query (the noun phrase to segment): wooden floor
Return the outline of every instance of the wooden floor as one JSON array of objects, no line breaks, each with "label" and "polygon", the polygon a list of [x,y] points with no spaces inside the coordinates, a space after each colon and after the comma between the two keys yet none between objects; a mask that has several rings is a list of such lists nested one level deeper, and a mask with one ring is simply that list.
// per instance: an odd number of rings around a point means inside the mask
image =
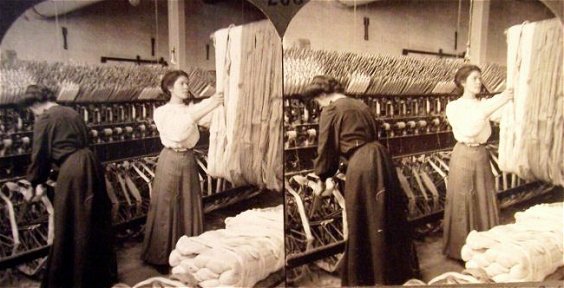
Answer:
[{"label": "wooden floor", "polygon": [[[144,263],[140,258],[142,241],[129,241],[123,243],[122,247],[118,248],[118,271],[120,281],[130,286],[152,277],[159,276],[167,276],[160,273],[151,266]],[[241,202],[226,208],[214,211],[206,215],[204,225],[205,231],[215,230],[225,228],[224,222],[225,218],[234,216],[242,212],[252,208],[263,208],[275,206],[282,204],[282,195],[276,192],[266,192],[253,198],[245,200]],[[267,280],[262,286],[271,286],[283,280],[282,271]]]},{"label": "wooden floor", "polygon": [[[142,237],[134,238],[119,242],[117,249],[118,274],[120,283],[132,286],[146,279],[157,276],[167,276],[160,273],[153,267],[144,263],[140,258],[142,246]],[[250,199],[245,200],[231,206],[217,210],[205,215],[204,227],[205,231],[220,229],[225,227],[224,222],[225,218],[233,216],[252,208],[263,208],[276,206],[283,203],[282,194],[276,192],[268,191]],[[14,269],[9,269],[12,271],[0,271],[0,287],[14,287],[35,288],[40,286],[40,281],[37,279],[32,279],[25,276]],[[278,285],[284,281],[284,272],[281,270],[259,283],[260,287],[270,287]]]},{"label": "wooden floor", "polygon": [[[462,263],[448,259],[442,255],[442,235],[439,231],[416,243],[423,281],[427,283],[435,277],[446,272],[461,272],[464,268]],[[140,259],[141,247],[141,239],[131,239],[120,243],[117,250],[119,277],[120,282],[131,286],[150,277],[164,276],[152,267],[143,263]],[[281,195],[275,192],[268,192],[221,210],[215,211],[207,215],[205,219],[205,231],[224,228],[224,219],[251,208],[261,208],[275,206],[282,203]],[[340,287],[340,279],[338,275],[325,272],[312,265],[308,267],[309,273],[300,280],[296,285],[300,286],[321,287]],[[524,210],[533,205],[544,203],[563,202],[564,198],[563,193],[552,193],[531,200],[502,210],[500,215],[502,224],[512,223],[515,212]],[[0,273],[0,287],[39,287],[40,282],[36,279],[29,279],[16,272],[11,273]],[[283,286],[282,282],[284,275],[284,271],[279,271],[256,286],[261,287]],[[548,277],[547,281],[564,279],[564,267]]]},{"label": "wooden floor", "polygon": [[[427,283],[436,277],[446,272],[460,272],[464,270],[463,262],[459,262],[445,257],[442,253],[442,232],[438,231],[434,234],[429,235],[423,241],[416,241],[417,250],[422,276],[421,280]],[[561,189],[559,192],[547,194],[520,204],[503,209],[500,214],[500,220],[501,224],[505,224],[514,223],[513,215],[518,211],[522,211],[536,204],[545,203],[564,202],[564,194]],[[294,285],[298,286],[321,287],[336,287],[340,286],[340,276],[336,273],[328,273],[312,265],[308,267],[310,273]],[[557,281],[564,280],[564,267],[562,267],[555,272],[547,277],[545,281]]]}]

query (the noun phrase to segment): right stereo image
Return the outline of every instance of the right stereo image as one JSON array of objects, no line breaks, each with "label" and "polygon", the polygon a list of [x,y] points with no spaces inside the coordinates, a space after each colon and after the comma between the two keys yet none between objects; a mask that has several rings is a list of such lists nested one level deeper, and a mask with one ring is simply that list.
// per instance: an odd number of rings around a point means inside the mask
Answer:
[{"label": "right stereo image", "polygon": [[512,283],[559,283],[564,277],[564,218],[564,139],[563,24],[550,1],[445,1],[358,1],[337,0],[333,1],[310,1],[294,16],[283,38],[284,173],[286,285],[320,287],[393,285],[450,285]]}]

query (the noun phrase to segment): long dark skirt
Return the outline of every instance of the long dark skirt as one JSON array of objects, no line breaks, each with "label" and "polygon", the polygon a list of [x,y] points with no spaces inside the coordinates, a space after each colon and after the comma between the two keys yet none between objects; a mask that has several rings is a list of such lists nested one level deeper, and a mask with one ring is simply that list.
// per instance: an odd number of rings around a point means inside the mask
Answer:
[{"label": "long dark skirt", "polygon": [[111,203],[106,191],[103,169],[94,154],[88,149],[81,149],[69,156],[61,166],[55,188],[54,203],[54,241],[49,254],[46,274],[42,284],[43,287],[110,287],[117,279],[117,268],[111,219]]},{"label": "long dark skirt", "polygon": [[199,181],[195,158],[192,151],[179,152],[166,148],[161,151],[158,161],[152,192],[150,208],[148,214],[144,241],[143,246],[142,258],[145,262],[156,265],[168,265],[169,255],[174,248],[179,238],[184,235],[191,236],[197,236],[203,232],[203,214]]},{"label": "long dark skirt", "polygon": [[341,269],[343,286],[370,286],[378,284],[403,284],[407,279],[417,276],[418,262],[406,217],[406,202],[391,159],[386,149],[380,143],[374,142],[365,145],[357,150],[349,161],[346,175],[345,194],[348,228],[349,232]]},{"label": "long dark skirt", "polygon": [[449,165],[449,170],[444,219],[444,232],[443,236],[444,246],[443,253],[451,258],[461,259],[461,248],[465,243],[467,235],[473,230],[482,231],[488,230],[499,224],[498,208],[494,178],[489,161],[489,154],[484,146],[472,147],[459,143],[455,145]]}]

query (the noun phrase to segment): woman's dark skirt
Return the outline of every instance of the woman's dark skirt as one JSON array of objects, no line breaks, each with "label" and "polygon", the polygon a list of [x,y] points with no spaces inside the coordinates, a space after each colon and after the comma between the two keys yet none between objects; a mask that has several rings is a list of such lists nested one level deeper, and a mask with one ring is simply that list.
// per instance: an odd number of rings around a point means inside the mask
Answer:
[{"label": "woman's dark skirt", "polygon": [[498,208],[494,178],[489,160],[489,155],[485,146],[471,147],[461,143],[457,143],[454,148],[449,165],[449,172],[444,216],[443,253],[452,259],[461,259],[461,248],[465,243],[467,235],[473,230],[482,231],[488,230],[499,224]]},{"label": "woman's dark skirt", "polygon": [[169,255],[174,248],[179,238],[184,235],[191,236],[197,236],[203,232],[203,213],[200,188],[195,157],[192,151],[176,152],[171,149],[166,148],[161,151],[158,161],[152,192],[150,208],[148,213],[143,247],[142,258],[145,262],[155,265],[168,265]]},{"label": "woman's dark skirt", "polygon": [[117,272],[116,255],[114,249],[113,235],[111,219],[111,203],[106,191],[104,176],[104,171],[99,161],[89,149],[81,149],[70,155],[61,165],[55,188],[54,203],[54,239],[47,262],[47,272],[42,283],[42,287],[108,287],[117,281]]},{"label": "woman's dark skirt", "polygon": [[405,195],[401,189],[394,166],[387,150],[379,142],[367,143],[357,150],[349,160],[346,176],[345,197],[348,227],[349,231],[341,268],[343,286],[372,286],[378,284],[401,284],[418,274],[418,261],[407,220]]}]

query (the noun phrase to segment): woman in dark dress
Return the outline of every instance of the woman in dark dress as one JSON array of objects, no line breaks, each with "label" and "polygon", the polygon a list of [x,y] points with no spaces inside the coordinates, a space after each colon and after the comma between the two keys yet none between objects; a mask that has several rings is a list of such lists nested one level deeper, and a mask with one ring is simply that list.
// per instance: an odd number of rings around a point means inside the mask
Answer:
[{"label": "woman in dark dress", "polygon": [[320,119],[318,157],[315,162],[315,172],[320,178],[320,185],[324,187],[325,180],[335,174],[338,169],[340,157],[344,157],[348,162],[344,195],[346,204],[347,220],[349,232],[341,269],[343,286],[369,286],[379,284],[403,284],[406,280],[417,276],[418,266],[417,259],[406,221],[406,199],[400,187],[394,166],[386,149],[377,140],[377,124],[367,105],[358,100],[343,95],[344,90],[339,82],[329,76],[315,76],[306,90],[306,96],[313,96],[322,108]]},{"label": "woman in dark dress", "polygon": [[35,187],[48,179],[52,165],[58,166],[58,176],[56,182],[54,198],[54,239],[47,262],[47,272],[42,282],[42,287],[110,287],[117,279],[117,267],[113,241],[111,217],[111,203],[106,191],[103,168],[97,158],[88,147],[89,137],[87,127],[78,113],[71,108],[60,106],[54,102],[54,93],[47,88],[32,84],[27,89],[24,97],[19,101],[20,106],[29,108],[35,116],[31,162],[27,178]]}]

